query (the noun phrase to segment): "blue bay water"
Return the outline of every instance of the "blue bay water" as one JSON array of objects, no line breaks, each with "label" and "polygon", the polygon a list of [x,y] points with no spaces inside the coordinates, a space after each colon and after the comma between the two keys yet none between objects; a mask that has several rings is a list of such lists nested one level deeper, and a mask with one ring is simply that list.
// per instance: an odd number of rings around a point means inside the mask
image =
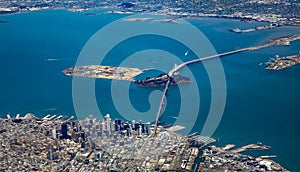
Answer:
[{"label": "blue bay water", "polygon": [[[23,114],[30,112],[40,117],[49,114],[75,115],[72,100],[72,78],[64,76],[61,71],[74,65],[82,47],[94,33],[104,26],[125,16],[117,14],[103,14],[95,16],[86,16],[81,13],[73,13],[61,10],[54,11],[42,11],[5,16],[0,16],[0,20],[6,20],[10,22],[0,24],[0,75],[1,79],[0,100],[0,116],[4,117],[9,113],[13,115],[18,113]],[[290,47],[271,47],[255,51],[231,55],[221,59],[225,71],[227,87],[227,100],[224,114],[219,126],[214,135],[220,141],[216,144],[223,145],[229,143],[242,145],[259,141],[272,146],[271,151],[265,151],[261,154],[275,154],[279,157],[274,159],[290,170],[300,170],[297,164],[297,158],[300,152],[297,146],[300,142],[299,137],[300,128],[299,124],[300,70],[300,66],[296,66],[280,71],[267,71],[259,64],[268,61],[269,57],[273,57],[277,54],[281,56],[298,54],[300,46],[300,41],[295,41]],[[268,38],[300,33],[299,28],[295,27],[282,27],[277,29],[241,34],[230,33],[226,30],[234,27],[243,28],[251,28],[265,23],[247,23],[235,20],[203,18],[201,19],[189,20],[206,35],[219,54],[231,50],[265,43]],[[102,64],[107,65],[117,65],[129,54],[138,50],[162,47],[176,55],[184,54],[188,48],[176,43],[170,45],[170,40],[152,36],[147,36],[131,40],[119,45]],[[210,86],[208,77],[202,64],[193,64],[190,68],[196,78],[199,88],[201,99],[200,111],[195,125],[192,132],[201,131],[203,125],[210,107]],[[110,85],[112,81],[106,80],[96,80],[96,96],[102,114],[110,113],[114,117],[120,117],[111,100],[105,98],[110,97]],[[149,94],[158,88],[140,88],[131,84],[130,91],[130,97],[134,108],[142,112],[146,111],[152,106],[148,101]],[[168,104],[162,119],[168,122],[174,122],[179,109],[180,98],[177,87],[171,87],[168,96]],[[159,63],[148,59],[147,63],[152,64]],[[122,92],[122,82],[118,81],[120,85],[120,92]],[[190,85],[184,85],[187,89]]]}]

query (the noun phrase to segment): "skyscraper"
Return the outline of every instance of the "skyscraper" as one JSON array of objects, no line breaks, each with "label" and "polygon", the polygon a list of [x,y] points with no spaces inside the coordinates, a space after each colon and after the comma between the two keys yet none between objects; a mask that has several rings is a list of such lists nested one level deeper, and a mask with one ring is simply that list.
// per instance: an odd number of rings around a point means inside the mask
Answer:
[{"label": "skyscraper", "polygon": [[105,130],[106,127],[105,122],[103,120],[101,123],[100,129],[101,127],[101,131],[102,137],[105,133],[106,128]]},{"label": "skyscraper", "polygon": [[132,122],[132,129],[135,130],[136,130],[135,127],[136,121],[134,119]]},{"label": "skyscraper", "polygon": [[139,125],[138,132],[138,136],[141,137],[142,133],[142,127],[143,126]]},{"label": "skyscraper", "polygon": [[118,119],[116,120],[115,121],[115,131],[120,131],[121,129],[121,121],[122,120]]},{"label": "skyscraper", "polygon": [[63,123],[61,127],[62,137],[62,139],[70,139],[70,136],[68,134],[68,124],[67,123]]},{"label": "skyscraper", "polygon": [[49,160],[53,160],[53,155],[52,148],[49,148],[48,151],[47,157]]},{"label": "skyscraper", "polygon": [[145,132],[147,135],[150,135],[150,122],[146,122],[148,123],[144,124]]},{"label": "skyscraper", "polygon": [[53,128],[52,131],[52,137],[53,139],[57,139],[57,137],[56,128]]},{"label": "skyscraper", "polygon": [[105,122],[105,126],[107,134],[108,135],[112,134],[111,133],[111,119],[109,114],[105,114],[107,115],[104,117]]}]

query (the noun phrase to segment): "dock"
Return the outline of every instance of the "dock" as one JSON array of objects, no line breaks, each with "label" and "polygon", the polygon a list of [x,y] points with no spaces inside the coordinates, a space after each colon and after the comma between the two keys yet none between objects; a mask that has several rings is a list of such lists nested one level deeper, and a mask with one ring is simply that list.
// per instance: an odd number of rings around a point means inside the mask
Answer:
[{"label": "dock", "polygon": [[10,114],[7,114],[7,119],[11,119],[11,118]]},{"label": "dock", "polygon": [[49,114],[47,115],[46,116],[41,119],[43,120],[48,120],[48,118],[52,115]]},{"label": "dock", "polygon": [[173,126],[169,128],[165,129],[170,132],[174,132],[185,129],[185,127],[180,125],[177,125]]},{"label": "dock", "polygon": [[263,156],[258,157],[262,159],[276,158],[278,157],[275,155],[265,155]]},{"label": "dock", "polygon": [[232,150],[232,152],[237,153],[238,153],[248,150],[267,150],[271,148],[270,146],[264,145],[260,143],[261,144],[251,144],[238,148],[234,150]]},{"label": "dock", "polygon": [[232,144],[228,144],[226,145],[221,149],[225,150],[229,150],[235,147],[237,145]]}]

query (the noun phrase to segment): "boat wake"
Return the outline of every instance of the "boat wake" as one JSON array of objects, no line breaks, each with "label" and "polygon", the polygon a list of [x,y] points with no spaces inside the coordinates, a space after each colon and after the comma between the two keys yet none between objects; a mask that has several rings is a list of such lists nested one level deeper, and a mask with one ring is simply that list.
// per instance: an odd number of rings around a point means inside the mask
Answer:
[{"label": "boat wake", "polygon": [[54,111],[58,109],[54,107],[55,108],[48,108],[42,110],[44,111]]},{"label": "boat wake", "polygon": [[73,59],[60,59],[50,58],[46,58],[45,61],[66,61],[75,60]]}]

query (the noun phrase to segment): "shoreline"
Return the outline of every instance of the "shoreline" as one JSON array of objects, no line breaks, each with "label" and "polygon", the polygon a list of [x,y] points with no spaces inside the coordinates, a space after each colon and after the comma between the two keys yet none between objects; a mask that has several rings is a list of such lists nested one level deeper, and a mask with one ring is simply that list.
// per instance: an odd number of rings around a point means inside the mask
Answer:
[{"label": "shoreline", "polygon": [[[185,13],[187,14],[176,13],[164,12],[166,13],[148,12],[127,11],[115,10],[111,7],[107,7],[107,8],[84,9],[74,9],[58,8],[48,9],[50,8],[44,9],[37,9],[29,11],[21,11],[11,12],[4,14],[0,13],[0,17],[3,16],[8,16],[17,14],[30,13],[36,11],[55,11],[60,10],[67,11],[73,13],[80,13],[84,14],[88,17],[92,17],[98,15],[98,13],[95,13],[91,11],[104,10],[109,10],[105,12],[101,12],[100,14],[114,14],[127,15],[134,14],[156,15],[169,16],[179,18],[194,19],[209,18],[222,19],[237,20],[243,22],[254,22],[263,23],[274,24],[278,22],[274,22],[266,20],[257,19],[256,17],[242,16],[219,15],[213,14],[207,14],[201,13],[203,14]],[[280,26],[285,26],[300,27],[300,23],[294,22],[296,23],[290,24],[292,23],[284,24],[280,24]],[[146,21],[150,21],[152,20],[148,20]]]}]

